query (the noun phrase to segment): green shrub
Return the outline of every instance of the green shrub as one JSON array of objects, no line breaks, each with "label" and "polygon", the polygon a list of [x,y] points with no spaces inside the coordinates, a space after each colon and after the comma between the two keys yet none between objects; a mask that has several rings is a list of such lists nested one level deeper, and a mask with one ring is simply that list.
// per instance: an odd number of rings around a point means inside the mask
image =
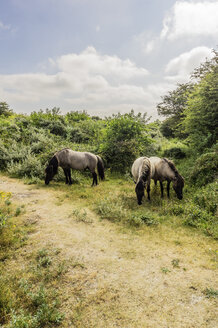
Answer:
[{"label": "green shrub", "polygon": [[185,151],[178,147],[174,147],[172,148],[166,149],[163,154],[163,157],[175,158],[176,159],[181,159],[186,157],[186,155]]},{"label": "green shrub", "polygon": [[53,122],[49,123],[48,128],[52,134],[58,135],[64,137],[65,139],[67,135],[67,131],[65,125],[59,121],[51,121]]},{"label": "green shrub", "polygon": [[51,295],[48,295],[48,292],[42,285],[35,290],[33,285],[29,284],[26,280],[22,279],[19,284],[19,288],[18,292],[22,300],[23,308],[16,312],[14,310],[10,323],[10,328],[29,328],[48,327],[52,327],[60,325],[64,317],[64,315],[58,311],[59,304],[57,300],[51,301]]},{"label": "green shrub", "polygon": [[1,192],[0,193],[0,234],[7,225],[8,220],[10,216],[10,207],[11,203],[10,201],[11,193]]},{"label": "green shrub", "polygon": [[7,167],[9,174],[13,177],[21,178],[26,177],[38,177],[42,179],[44,176],[44,168],[41,163],[39,159],[35,155],[29,154],[28,154],[25,159],[24,159],[18,163],[12,161]]},{"label": "green shrub", "polygon": [[126,221],[132,226],[139,227],[144,224],[148,226],[157,225],[160,223],[150,215],[140,214],[134,214],[128,218],[127,219]]},{"label": "green shrub", "polygon": [[210,213],[214,215],[216,214],[217,210],[217,194],[218,188],[216,183],[211,183],[204,187],[203,187],[194,194],[193,198],[193,202],[200,207],[205,209],[206,210]]},{"label": "green shrub", "polygon": [[209,298],[217,298],[218,296],[218,290],[216,290],[212,288],[206,288],[203,292],[206,297]]},{"label": "green shrub", "polygon": [[9,314],[11,310],[12,298],[12,294],[8,286],[8,282],[4,281],[2,277],[2,273],[0,271],[0,324],[3,324],[6,320],[6,319]]},{"label": "green shrub", "polygon": [[119,202],[111,196],[107,196],[109,197],[105,197],[104,199],[97,203],[96,210],[102,219],[107,219],[113,221],[120,221],[124,218],[126,217],[126,211],[120,203],[121,202]]},{"label": "green shrub", "polygon": [[207,233],[215,238],[218,238],[218,230],[217,221],[213,215],[205,210],[196,205],[190,204],[186,209],[185,213],[186,215],[184,222],[184,224],[192,227],[200,229]]},{"label": "green shrub", "polygon": [[151,143],[150,137],[148,135],[148,129],[145,124],[145,116],[144,118],[139,115],[135,115],[133,111],[131,113],[123,115],[119,114],[107,120],[107,124],[101,146],[100,151],[106,163],[112,170],[117,171],[124,173],[128,169],[129,169],[136,157],[143,151],[145,151],[145,146]]},{"label": "green shrub", "polygon": [[179,216],[184,213],[185,209],[185,206],[184,205],[174,204],[173,203],[172,207],[169,208],[169,213],[175,215],[175,216]]},{"label": "green shrub", "polygon": [[206,153],[200,156],[196,161],[193,169],[191,172],[190,178],[191,182],[195,183],[201,186],[205,185],[213,181],[217,175],[218,163],[218,153],[214,151],[215,152],[212,152]]},{"label": "green shrub", "polygon": [[25,158],[30,152],[30,148],[28,145],[24,145],[15,141],[10,140],[9,139],[8,144],[6,144],[2,141],[0,141],[0,169],[6,169],[8,164],[12,162],[17,163],[25,159]]}]

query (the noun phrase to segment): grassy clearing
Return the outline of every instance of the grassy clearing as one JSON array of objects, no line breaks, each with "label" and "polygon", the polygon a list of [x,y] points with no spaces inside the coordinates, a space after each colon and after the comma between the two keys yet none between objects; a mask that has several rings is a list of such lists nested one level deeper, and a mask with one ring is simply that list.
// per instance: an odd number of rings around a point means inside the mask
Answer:
[{"label": "grassy clearing", "polygon": [[151,191],[151,201],[149,202],[145,197],[141,206],[137,206],[136,196],[134,190],[135,186],[129,175],[123,177],[107,174],[107,178],[105,182],[100,182],[98,186],[93,188],[89,184],[89,176],[87,172],[87,178],[81,174],[78,180],[78,183],[74,184],[70,187],[63,184],[63,182],[51,182],[49,188],[56,191],[61,189],[62,193],[58,198],[57,204],[61,205],[66,198],[78,201],[80,202],[80,213],[77,213],[78,220],[82,220],[87,221],[86,215],[83,211],[83,207],[88,207],[99,215],[100,218],[127,225],[131,227],[141,227],[144,225],[156,227],[160,224],[165,224],[177,226],[184,226],[194,228],[202,231],[206,234],[216,239],[218,238],[217,201],[217,185],[215,182],[197,189],[186,183],[184,190],[184,198],[179,202],[171,186],[171,198],[167,199],[165,190],[165,197],[161,200],[160,193],[160,186],[155,186],[152,182]]},{"label": "grassy clearing", "polygon": [[[50,244],[43,246],[36,242],[29,245],[27,252],[22,251],[28,243],[28,233],[36,226],[22,224],[22,214],[26,212],[22,205],[11,203],[10,198],[6,200],[4,204],[5,208],[10,207],[13,221],[11,227],[17,219],[16,229],[20,231],[16,236],[17,244],[9,243],[7,247],[8,256],[0,265],[2,274],[0,284],[2,292],[0,302],[2,313],[2,324],[4,328],[63,327],[97,327],[106,326],[139,327],[141,323],[141,314],[137,312],[145,300],[145,295],[141,287],[136,285],[144,279],[136,277],[131,289],[124,283],[132,280],[132,274],[126,272],[130,266],[135,268],[137,274],[145,269],[145,264],[151,262],[156,266],[146,273],[151,281],[154,271],[161,283],[163,279],[169,279],[168,284],[177,275],[185,279],[186,270],[189,275],[193,264],[188,249],[184,252],[183,247],[190,243],[190,235],[194,237],[189,249],[196,247],[202,251],[205,246],[205,239],[199,241],[199,234],[198,230],[184,224],[184,209],[187,205],[188,200],[178,201],[173,193],[171,199],[161,199],[159,186],[155,189],[152,183],[151,203],[144,199],[142,207],[137,205],[133,182],[127,177],[107,176],[107,180],[96,187],[91,188],[91,178],[87,179],[81,175],[80,182],[67,187],[64,182],[54,181],[47,187],[41,182],[31,187],[32,192],[39,189],[43,192],[47,191],[52,200],[51,205],[61,212],[63,208],[68,207],[69,211],[65,217],[66,234],[71,226],[73,230],[82,229],[85,240],[78,240],[79,246],[73,243],[73,231],[69,236],[68,244],[70,249],[76,246],[80,255],[82,245],[87,247],[87,253],[90,249],[98,251],[99,267],[95,266],[81,255],[68,257],[59,249]],[[214,302],[216,295],[216,289],[211,285],[203,285],[197,288],[204,299]],[[148,294],[152,295],[156,309],[161,305],[155,293],[156,284],[154,280],[152,290],[145,284],[147,306],[150,306]],[[211,260],[207,265],[213,270],[216,260],[216,253],[212,250],[207,250],[207,255]],[[106,231],[101,240],[110,239],[117,239],[115,248],[108,240],[106,244],[97,245],[105,228],[113,232]],[[173,254],[164,260],[165,253],[168,245],[172,246],[173,251],[178,250],[178,255]],[[113,279],[116,272],[120,280],[124,275],[121,285],[116,284],[117,280]],[[98,222],[102,228],[101,233],[96,234]],[[184,265],[184,255],[191,260]],[[86,239],[94,234],[94,242],[90,239]],[[17,208],[22,210],[16,217]],[[125,269],[118,271],[121,264]],[[161,246],[165,249],[161,256]],[[108,257],[103,256],[109,251]],[[152,241],[151,248],[147,248]]]}]

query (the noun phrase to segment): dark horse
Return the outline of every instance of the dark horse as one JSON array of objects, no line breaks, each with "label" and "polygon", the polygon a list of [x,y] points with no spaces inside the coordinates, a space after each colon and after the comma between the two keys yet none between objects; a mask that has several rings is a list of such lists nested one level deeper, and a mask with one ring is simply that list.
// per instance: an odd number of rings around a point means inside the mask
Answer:
[{"label": "dark horse", "polygon": [[151,157],[149,158],[145,157],[141,157],[136,159],[132,166],[132,174],[134,178],[136,185],[135,191],[136,191],[138,202],[140,206],[142,203],[142,198],[144,195],[144,190],[146,186],[147,188],[148,199],[150,200],[150,182],[152,178],[156,184],[158,180],[160,182],[161,192],[161,197],[163,197],[163,181],[167,181],[167,195],[169,199],[170,184],[172,181],[174,191],[176,192],[177,198],[181,200],[183,197],[184,178],[180,175],[175,166],[173,162],[165,158]]},{"label": "dark horse", "polygon": [[65,174],[66,180],[66,184],[72,184],[71,175],[71,168],[78,170],[84,170],[88,168],[92,174],[93,180],[92,187],[95,183],[97,186],[98,182],[97,179],[97,175],[95,171],[96,167],[99,175],[102,180],[104,179],[104,167],[102,159],[97,155],[87,152],[79,152],[66,148],[55,153],[45,170],[46,175],[45,180],[45,184],[48,185],[58,171],[58,166],[62,167]]}]

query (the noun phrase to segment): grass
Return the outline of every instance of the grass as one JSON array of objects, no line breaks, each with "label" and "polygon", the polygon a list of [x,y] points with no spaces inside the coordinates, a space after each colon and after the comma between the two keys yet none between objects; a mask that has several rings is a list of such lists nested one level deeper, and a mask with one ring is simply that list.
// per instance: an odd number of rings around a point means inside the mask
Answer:
[{"label": "grass", "polygon": [[[83,257],[66,259],[60,250],[50,246],[31,245],[32,250],[19,266],[19,249],[25,245],[26,232],[30,227],[20,227],[16,226],[13,231],[13,235],[19,234],[15,237],[21,241],[16,244],[20,247],[16,253],[13,245],[8,254],[10,260],[18,263],[17,267],[13,268],[14,273],[8,269],[3,274],[4,279],[0,280],[0,287],[3,292],[0,299],[3,308],[4,328],[18,328],[53,327],[57,326],[64,327],[70,326],[75,327],[97,327],[97,322],[109,327],[112,322],[116,325],[130,326],[133,319],[132,327],[141,326],[131,315],[136,308],[133,300],[124,300],[125,295],[133,295],[127,290],[124,295],[109,282],[101,283],[99,277],[102,267],[106,278],[110,264],[102,263],[101,269],[94,268],[92,272],[89,264]],[[121,239],[127,236],[128,242],[119,254],[122,264],[123,258],[133,266],[139,255],[140,241],[139,236],[145,239],[143,253],[143,259],[140,270],[143,270],[146,260],[146,244],[156,235],[154,248],[149,256],[158,255],[160,243],[165,247],[170,243],[180,252],[181,247],[185,248],[187,235],[197,235],[199,241],[199,231],[188,225],[183,225],[189,204],[189,193],[182,202],[178,201],[173,193],[170,200],[165,197],[161,200],[159,187],[155,188],[152,183],[151,201],[143,200],[143,206],[138,206],[134,189],[134,184],[130,181],[123,178],[110,176],[106,181],[93,188],[89,185],[89,180],[80,180],[84,183],[67,186],[62,182],[52,182],[48,187],[41,183],[32,186],[32,188],[49,188],[50,194],[54,196],[54,204],[57,196],[61,205],[72,203],[77,208],[70,212],[68,223],[82,222],[74,227],[82,226],[87,231],[91,229],[95,233],[96,222],[92,225],[84,225],[91,223],[94,212],[101,221],[101,225],[107,227],[113,226],[119,233],[116,238]],[[162,261],[156,270],[155,275],[159,275],[165,279],[186,270],[180,266],[184,259],[178,254],[167,262]],[[209,288],[205,296],[213,299],[217,292]],[[11,208],[9,215],[15,214],[17,208],[10,204],[4,204]],[[22,219],[23,210],[19,216],[13,218],[18,221]],[[131,239],[135,241],[135,248],[132,248]],[[6,258],[0,265],[2,269]],[[129,310],[132,303],[134,310]],[[214,258],[212,253],[208,255]],[[125,290],[126,286],[120,286]]]},{"label": "grass", "polygon": [[10,200],[11,194],[0,192],[1,217],[0,238],[0,324],[8,328],[25,328],[52,327],[60,325],[65,315],[58,310],[60,304],[58,298],[58,293],[55,289],[51,287],[55,281],[59,281],[68,269],[65,261],[59,261],[53,264],[53,260],[58,254],[57,250],[53,251],[44,248],[37,251],[35,255],[30,256],[30,261],[26,264],[24,268],[20,268],[19,261],[15,267],[13,266],[12,271],[6,264],[11,260],[13,261],[18,259],[20,249],[25,246],[28,238],[28,234],[31,230],[31,226],[25,224],[21,217],[23,205],[16,207]]},{"label": "grass", "polygon": [[59,291],[51,287],[67,273],[66,262],[59,262],[54,266],[51,257],[56,257],[55,252],[47,249],[42,249],[37,251],[36,255],[29,257],[32,259],[25,269],[14,270],[13,272],[8,272],[8,278],[3,274],[3,278],[0,282],[1,287],[0,298],[0,306],[2,317],[1,323],[8,323],[7,327],[14,328],[21,328],[26,327],[30,328],[59,326],[64,318],[64,314],[59,311],[60,304],[59,297]]},{"label": "grass", "polygon": [[204,295],[208,298],[218,298],[218,290],[216,290],[212,288],[206,288],[203,292]]},{"label": "grass", "polygon": [[[91,187],[91,177],[88,171],[86,173],[87,177],[76,171],[77,182],[71,186],[65,185],[63,180],[60,182],[56,181],[52,181],[49,186],[50,189],[61,192],[56,204],[61,205],[66,199],[79,201],[80,205],[79,212],[74,214],[78,220],[88,223],[89,219],[83,211],[83,207],[88,207],[98,215],[102,219],[106,219],[110,221],[123,224],[131,227],[140,228],[144,225],[157,228],[158,224],[164,224],[176,226],[185,226],[199,230],[208,235],[216,239],[218,238],[217,204],[217,187],[216,183],[212,183],[204,187],[199,188],[195,188],[188,183],[187,177],[183,193],[184,197],[182,201],[178,200],[171,185],[170,195],[170,199],[167,199],[166,192],[166,184],[164,198],[160,198],[160,189],[159,184],[155,187],[153,181],[151,184],[151,201],[147,201],[147,195],[143,200],[142,206],[138,206],[135,193],[135,186],[129,175],[123,176],[106,172],[106,179],[104,182],[100,181],[97,187]],[[182,168],[187,170],[180,165],[179,169],[184,176]],[[39,185],[44,188],[49,188],[42,183]]]}]

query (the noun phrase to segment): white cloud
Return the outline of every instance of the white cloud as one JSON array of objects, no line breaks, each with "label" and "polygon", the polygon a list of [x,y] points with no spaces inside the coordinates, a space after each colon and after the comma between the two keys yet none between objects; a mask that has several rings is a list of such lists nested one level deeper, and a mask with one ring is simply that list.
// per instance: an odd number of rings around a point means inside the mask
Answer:
[{"label": "white cloud", "polygon": [[172,41],[181,37],[206,36],[206,37],[211,36],[217,39],[218,31],[218,2],[205,1],[201,2],[185,1],[176,1],[176,2],[169,14],[165,18],[163,24],[163,28],[161,32],[161,38],[166,38]]},{"label": "white cloud", "polygon": [[172,81],[174,80],[178,82],[183,82],[187,81],[189,77],[191,72],[197,67],[198,67],[200,63],[205,61],[206,58],[212,58],[213,56],[212,52],[210,48],[205,47],[201,46],[203,47],[197,47],[188,52],[183,53],[177,57],[171,60],[170,60],[165,69],[165,73],[168,74],[165,78]]},{"label": "white cloud", "polygon": [[12,27],[10,25],[6,25],[0,21],[0,31],[1,29],[4,30],[8,30]]},{"label": "white cloud", "polygon": [[165,45],[173,47],[176,41],[181,42],[184,46],[189,43],[194,42],[195,46],[204,44],[208,45],[212,43],[214,47],[217,45],[218,27],[218,1],[199,1],[189,0],[191,1],[184,0],[186,1],[179,0],[173,5],[165,15],[163,19],[163,27],[159,34],[155,35],[148,31],[144,31],[135,37],[134,39],[137,45],[139,45],[141,52],[146,55],[150,54],[156,50],[160,51]]},{"label": "white cloud", "polygon": [[7,102],[11,107],[20,112],[28,112],[42,108],[58,106],[64,111],[73,109],[80,110],[85,109],[91,113],[106,116],[119,111],[126,112],[133,108],[136,111],[148,111],[151,116],[151,111],[155,111],[155,105],[157,100],[156,93],[146,90],[146,85],[149,73],[145,68],[139,67],[133,62],[128,59],[123,60],[116,56],[101,55],[93,47],[89,47],[79,54],[74,53],[61,56],[55,60],[50,58],[49,65],[53,67],[54,74],[39,73],[37,74],[0,75],[0,98]]},{"label": "white cloud", "polygon": [[99,32],[101,28],[100,27],[98,24],[95,29],[96,29],[96,32]]},{"label": "white cloud", "polygon": [[75,72],[79,73],[77,77],[81,80],[88,77],[95,77],[100,75],[109,81],[120,84],[122,80],[123,81],[128,81],[133,80],[142,79],[146,78],[148,74],[147,70],[143,68],[139,68],[132,62],[128,59],[126,60],[122,60],[116,56],[101,55],[96,51],[94,47],[88,47],[86,50],[79,54],[72,54],[61,56],[57,61],[57,65],[60,70],[66,73],[75,74]]}]

